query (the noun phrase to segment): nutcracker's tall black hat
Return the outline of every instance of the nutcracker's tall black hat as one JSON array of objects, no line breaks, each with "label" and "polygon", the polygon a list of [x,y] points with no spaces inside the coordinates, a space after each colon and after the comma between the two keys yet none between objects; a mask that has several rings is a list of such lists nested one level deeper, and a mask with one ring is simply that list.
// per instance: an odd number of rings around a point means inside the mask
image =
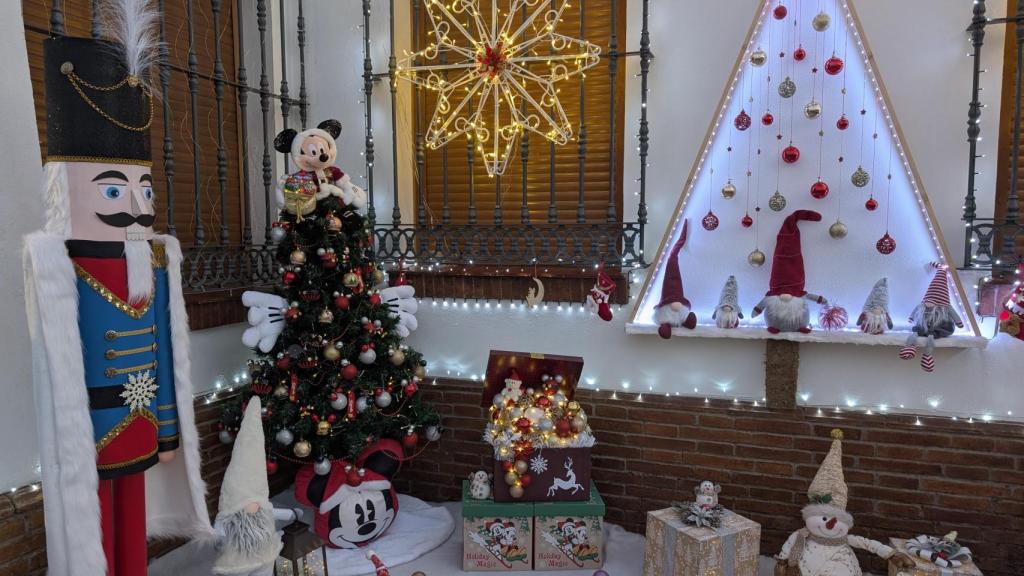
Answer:
[{"label": "nutcracker's tall black hat", "polygon": [[47,160],[146,164],[151,164],[150,130],[155,108],[148,76],[159,50],[154,24],[158,15],[148,0],[101,0],[98,13],[103,40],[60,36],[44,40],[44,75],[47,118]]}]

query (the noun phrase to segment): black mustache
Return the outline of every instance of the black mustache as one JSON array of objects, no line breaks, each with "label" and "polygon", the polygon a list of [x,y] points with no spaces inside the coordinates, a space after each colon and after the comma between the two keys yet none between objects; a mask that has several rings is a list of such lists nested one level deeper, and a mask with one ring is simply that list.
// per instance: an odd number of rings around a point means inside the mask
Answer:
[{"label": "black mustache", "polygon": [[127,227],[133,224],[138,224],[144,227],[150,227],[155,222],[156,216],[152,214],[142,214],[135,216],[129,213],[121,212],[120,213],[106,214],[96,213],[97,217],[103,222],[108,225],[116,227]]}]

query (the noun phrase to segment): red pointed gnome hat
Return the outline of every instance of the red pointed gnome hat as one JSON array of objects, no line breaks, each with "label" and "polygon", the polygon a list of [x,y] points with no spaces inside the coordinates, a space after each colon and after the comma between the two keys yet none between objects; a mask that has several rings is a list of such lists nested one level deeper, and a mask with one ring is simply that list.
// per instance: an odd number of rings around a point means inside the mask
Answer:
[{"label": "red pointed gnome hat", "polygon": [[685,298],[683,288],[682,280],[678,262],[678,255],[687,238],[688,228],[688,220],[684,220],[683,230],[679,239],[673,246],[666,264],[666,269],[662,284],[661,297],[659,303],[655,306],[658,308],[675,302],[679,302],[690,309],[690,302]]},{"label": "red pointed gnome hat", "polygon": [[947,266],[933,261],[930,266],[936,268],[936,272],[927,289],[923,301],[923,303],[935,306],[951,306],[948,285]]},{"label": "red pointed gnome hat", "polygon": [[802,297],[807,293],[805,289],[805,274],[802,254],[800,233],[797,223],[802,220],[811,221],[822,221],[821,213],[809,210],[796,210],[785,219],[778,233],[776,245],[773,258],[769,290],[765,296],[776,296],[782,294],[790,294],[796,297]]}]

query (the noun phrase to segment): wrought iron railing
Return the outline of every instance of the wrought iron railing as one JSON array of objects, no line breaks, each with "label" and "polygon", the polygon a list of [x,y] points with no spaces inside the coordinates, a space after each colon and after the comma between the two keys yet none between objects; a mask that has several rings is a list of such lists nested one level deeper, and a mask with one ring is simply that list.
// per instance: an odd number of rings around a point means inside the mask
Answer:
[{"label": "wrought iron railing", "polygon": [[[547,154],[552,182],[546,221],[535,222],[530,219],[527,173],[531,163],[544,160],[543,155],[531,150],[529,138],[523,138],[519,147],[522,176],[518,222],[506,218],[501,193],[495,193],[491,222],[479,223],[476,201],[482,191],[473,178],[475,158],[473,145],[468,140],[464,155],[451,145],[442,149],[441,167],[446,181],[450,162],[465,161],[469,169],[467,222],[452,223],[447,184],[443,189],[439,224],[427,219],[424,137],[420,116],[420,87],[416,85],[413,104],[417,197],[417,205],[414,224],[403,220],[397,162],[393,163],[392,177],[393,207],[389,223],[378,223],[373,201],[375,190],[374,169],[375,147],[371,101],[376,82],[388,80],[391,97],[391,119],[394,126],[398,108],[394,28],[395,2],[390,0],[388,17],[392,20],[388,71],[374,73],[370,56],[371,0],[363,0],[364,93],[366,181],[378,259],[387,262],[410,261],[422,264],[457,264],[566,265],[572,263],[605,264],[624,267],[644,266],[644,230],[647,223],[646,188],[646,164],[649,148],[649,136],[647,112],[648,78],[652,57],[648,25],[649,0],[642,0],[642,26],[639,51],[620,51],[617,27],[618,0],[610,0],[611,32],[608,50],[601,56],[609,61],[610,86],[616,87],[622,58],[636,56],[640,62],[640,116],[637,147],[640,164],[638,184],[638,207],[635,222],[620,216],[616,205],[618,149],[625,144],[611,136],[607,202],[604,219],[587,222],[584,198],[584,175],[587,157],[587,136],[585,124],[578,130],[576,146],[579,176],[574,218],[567,222],[559,219],[560,202],[555,195],[555,144],[549,145]],[[413,45],[419,47],[419,25],[423,0],[411,0],[413,19]],[[609,126],[617,126],[618,102],[613,88],[609,108]],[[584,1],[576,3],[581,11],[581,35],[587,7]],[[583,83],[580,79],[580,118],[584,117]],[[392,137],[391,153],[397,159],[397,137]],[[499,175],[495,190],[501,190]]]},{"label": "wrought iron railing", "polygon": [[[998,276],[1024,262],[1018,247],[1018,238],[1024,239],[1024,223],[1020,222],[1020,196],[1018,188],[1022,122],[1022,82],[1024,78],[1024,2],[1016,2],[1016,15],[995,19],[987,19],[985,0],[974,0],[973,17],[968,30],[973,48],[973,71],[971,101],[969,105],[968,120],[969,165],[967,194],[964,201],[963,218],[966,224],[964,258],[964,267],[989,271]],[[998,218],[979,218],[976,196],[976,184],[978,148],[981,132],[980,121],[983,107],[980,101],[980,77],[982,73],[982,52],[987,26],[1013,24],[1016,29],[1016,61],[1012,107],[1011,148],[1008,155],[1010,161],[1008,191],[1002,216]]]}]

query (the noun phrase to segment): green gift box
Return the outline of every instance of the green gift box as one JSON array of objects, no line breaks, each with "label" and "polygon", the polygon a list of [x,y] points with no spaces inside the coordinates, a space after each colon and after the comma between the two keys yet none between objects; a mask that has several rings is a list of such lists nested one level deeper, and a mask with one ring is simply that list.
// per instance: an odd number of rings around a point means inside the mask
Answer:
[{"label": "green gift box", "polygon": [[533,528],[534,504],[529,502],[496,502],[491,498],[480,500],[472,499],[469,492],[469,481],[464,479],[462,500],[463,530],[463,571],[507,571],[528,570],[532,569],[533,549]]},{"label": "green gift box", "polygon": [[700,528],[684,523],[679,512],[672,508],[648,512],[647,516],[644,576],[757,576],[761,525],[727,510],[722,512],[721,525],[717,528]]},{"label": "green gift box", "polygon": [[603,565],[603,517],[605,513],[605,505],[595,485],[591,483],[589,500],[581,502],[551,502],[534,504],[534,570],[598,569]]}]

